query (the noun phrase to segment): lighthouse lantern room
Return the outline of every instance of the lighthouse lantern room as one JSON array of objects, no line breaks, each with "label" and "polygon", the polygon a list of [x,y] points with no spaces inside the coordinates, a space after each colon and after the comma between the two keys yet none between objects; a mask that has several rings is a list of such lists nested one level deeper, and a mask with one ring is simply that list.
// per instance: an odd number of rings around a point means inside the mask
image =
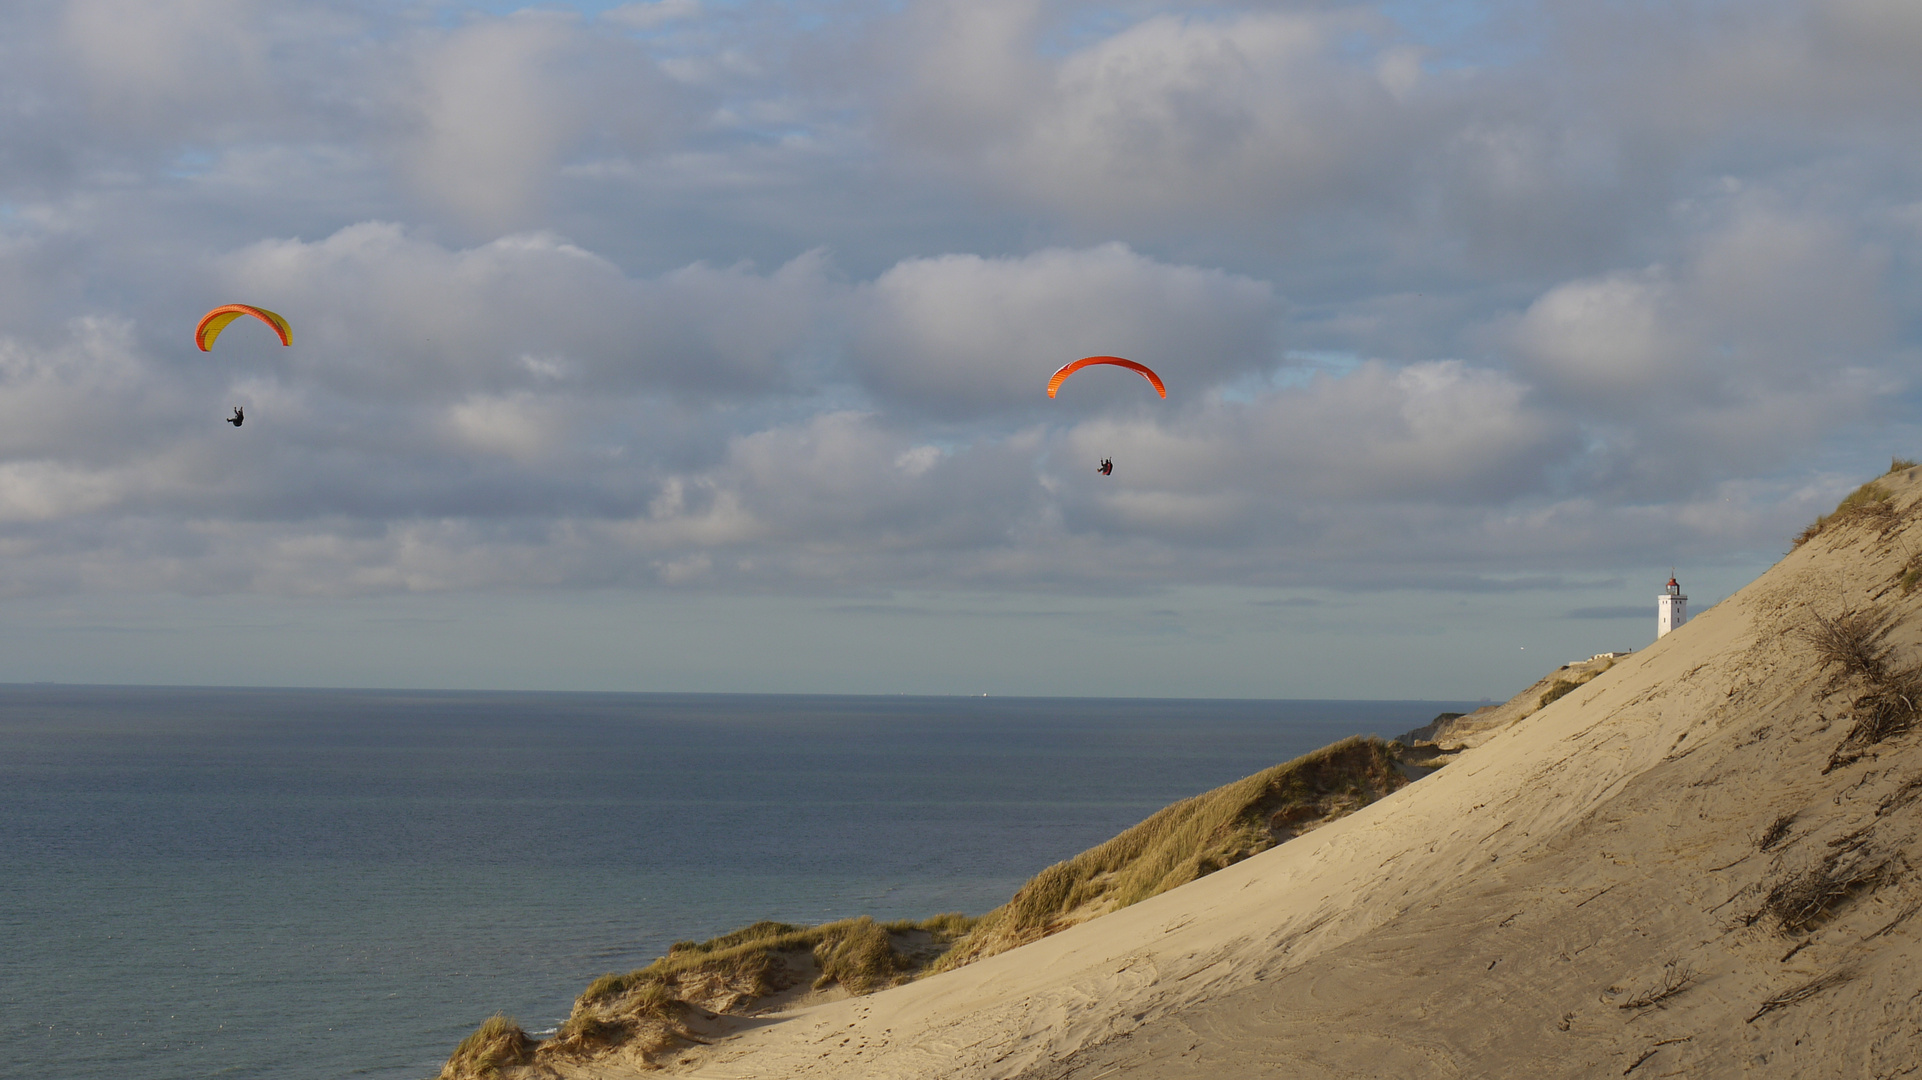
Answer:
[{"label": "lighthouse lantern room", "polygon": [[1663,592],[1658,598],[1658,640],[1687,621],[1687,599],[1672,572]]}]

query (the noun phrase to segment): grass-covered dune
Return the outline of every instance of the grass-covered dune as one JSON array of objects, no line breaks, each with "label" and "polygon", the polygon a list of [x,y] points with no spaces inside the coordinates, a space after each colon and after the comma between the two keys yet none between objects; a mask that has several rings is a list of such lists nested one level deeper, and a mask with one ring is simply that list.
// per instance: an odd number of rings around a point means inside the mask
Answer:
[{"label": "grass-covered dune", "polygon": [[685,1048],[705,1042],[730,1017],[744,1017],[837,997],[865,994],[992,956],[1203,877],[1352,812],[1406,785],[1411,771],[1398,761],[1399,744],[1355,736],[1197,796],[1175,803],[1095,848],[1040,871],[1005,904],[977,920],[956,913],[882,925],[865,916],[811,927],[764,921],[706,942],[681,942],[645,969],[599,977],[585,989],[552,1039],[535,1040],[504,1015],[491,1017],[457,1047],[441,1071],[440,1080],[563,1076],[586,1064],[652,1068],[671,1062]]},{"label": "grass-covered dune", "polygon": [[1396,759],[1397,746],[1359,735],[1167,807],[1101,845],[1040,871],[1006,904],[988,913],[931,967],[933,971],[946,970],[1034,941],[1096,916],[1128,906],[1226,867],[1378,800],[1409,782]]},{"label": "grass-covered dune", "polygon": [[862,994],[894,985],[927,968],[973,921],[960,914],[944,914],[919,922],[877,923],[867,916],[810,927],[764,921],[705,942],[683,941],[644,969],[597,977],[576,1000],[570,1015],[550,1040],[534,1040],[509,1018],[493,1016],[458,1047],[441,1071],[442,1080],[520,1075],[553,1075],[555,1067],[615,1056],[645,1068],[671,1056],[679,1048],[704,1042],[712,1021],[810,997]]}]

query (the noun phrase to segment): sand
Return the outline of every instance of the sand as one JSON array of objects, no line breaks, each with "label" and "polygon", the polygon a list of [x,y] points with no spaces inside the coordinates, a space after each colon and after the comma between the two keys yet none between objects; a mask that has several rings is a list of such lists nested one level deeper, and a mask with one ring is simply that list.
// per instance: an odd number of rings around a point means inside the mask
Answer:
[{"label": "sand", "polygon": [[[807,1008],[727,1034],[676,1071],[698,1078],[994,1078],[1722,1076],[1883,1077],[1922,1075],[1922,917],[1922,881],[1913,880],[1922,810],[1922,735],[1900,736],[1825,774],[1823,769],[1850,726],[1860,684],[1834,682],[1796,632],[1812,610],[1830,614],[1879,602],[1908,617],[1889,638],[1903,660],[1922,660],[1922,590],[1904,597],[1898,583],[1910,552],[1922,547],[1922,489],[1913,470],[1885,480],[1916,525],[1863,522],[1817,536],[1745,589],[1556,702],[1493,732],[1446,767],[1357,813],[1191,884],[977,964],[880,993]],[[1786,932],[1760,912],[1769,889],[1820,866],[1881,870],[1810,929]],[[1763,852],[1757,840],[1779,816],[1794,815],[1786,838]],[[1623,1008],[1668,983],[1682,988],[1658,1004]]]}]

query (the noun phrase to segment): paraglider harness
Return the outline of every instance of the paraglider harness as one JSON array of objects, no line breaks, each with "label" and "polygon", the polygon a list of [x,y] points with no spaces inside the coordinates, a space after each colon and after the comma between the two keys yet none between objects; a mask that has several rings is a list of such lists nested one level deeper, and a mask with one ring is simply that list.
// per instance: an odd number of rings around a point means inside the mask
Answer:
[{"label": "paraglider harness", "polygon": [[1102,475],[1111,475],[1113,470],[1113,463],[1111,459],[1103,458],[1097,468],[1097,472]]},{"label": "paraglider harness", "polygon": [[241,406],[236,406],[234,410],[234,415],[226,421],[237,428],[243,425],[244,419],[244,412]]}]

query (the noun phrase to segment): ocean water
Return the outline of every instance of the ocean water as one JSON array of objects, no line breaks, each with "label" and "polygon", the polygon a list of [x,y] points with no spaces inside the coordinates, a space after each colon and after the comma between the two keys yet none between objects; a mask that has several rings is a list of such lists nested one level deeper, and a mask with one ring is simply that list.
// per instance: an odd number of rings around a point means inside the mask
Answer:
[{"label": "ocean water", "polygon": [[674,940],[706,938],[766,917],[803,924],[866,913],[884,919],[993,908],[1038,869],[1101,841],[1165,805],[1357,732],[1391,735],[1474,703],[484,693],[0,686],[0,1041],[0,1076],[164,1080],[212,1077],[416,1079],[431,1076],[457,1041],[490,1013],[503,1010],[534,1031],[553,1028],[594,975],[646,965]]}]

